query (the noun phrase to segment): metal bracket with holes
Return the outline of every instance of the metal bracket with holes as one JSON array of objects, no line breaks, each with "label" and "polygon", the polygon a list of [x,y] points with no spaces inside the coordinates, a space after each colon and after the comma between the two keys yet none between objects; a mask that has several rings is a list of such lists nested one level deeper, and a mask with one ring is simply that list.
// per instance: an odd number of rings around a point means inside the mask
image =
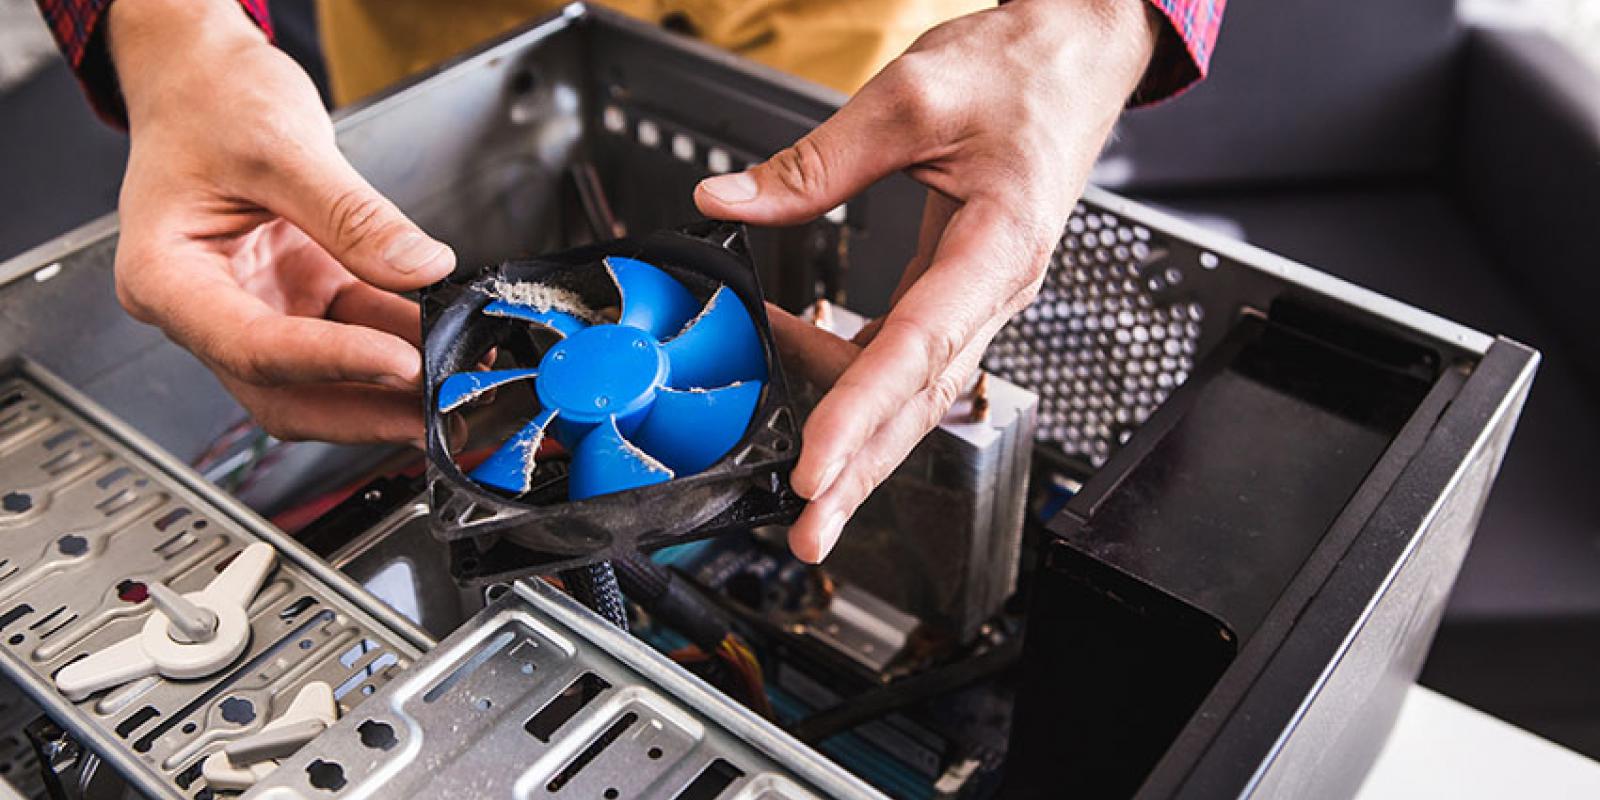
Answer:
[{"label": "metal bracket with holes", "polygon": [[[332,687],[346,713],[431,646],[429,638],[265,522],[36,365],[19,361],[0,371],[0,668],[48,713],[150,797],[192,797],[207,790],[200,769],[207,755],[260,732],[307,685],[320,682]],[[276,560],[247,609],[248,642],[213,673],[179,680],[150,673],[72,701],[57,688],[55,677],[62,667],[137,635],[155,612],[149,588],[159,582],[179,592],[198,592],[253,543],[270,546]]]},{"label": "metal bracket with holes", "polygon": [[247,797],[275,798],[364,797],[438,797],[661,798],[758,797],[780,800],[882,797],[877,792],[758,717],[539,581],[519,582],[387,686],[256,785]]}]

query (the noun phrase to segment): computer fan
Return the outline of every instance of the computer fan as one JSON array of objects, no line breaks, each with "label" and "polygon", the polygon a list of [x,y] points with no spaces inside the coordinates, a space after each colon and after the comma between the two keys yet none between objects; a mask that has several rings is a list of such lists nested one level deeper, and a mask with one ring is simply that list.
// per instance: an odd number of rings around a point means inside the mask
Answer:
[{"label": "computer fan", "polygon": [[[758,283],[739,226],[708,222],[635,240],[619,240],[501,266],[430,288],[424,300],[429,473],[435,535],[451,543],[456,577],[475,583],[602,559],[615,550],[657,546],[726,528],[790,520],[801,504],[786,482],[799,446],[787,388],[774,354]],[[470,472],[463,471],[447,451],[447,419],[490,393],[521,392],[526,422]],[[513,365],[484,371],[478,364],[492,348]]]}]

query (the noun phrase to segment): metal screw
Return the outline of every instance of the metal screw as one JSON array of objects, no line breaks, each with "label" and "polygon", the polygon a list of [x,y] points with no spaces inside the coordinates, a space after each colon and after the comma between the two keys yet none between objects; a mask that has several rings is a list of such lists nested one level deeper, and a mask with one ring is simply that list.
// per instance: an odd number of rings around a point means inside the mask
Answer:
[{"label": "metal screw", "polygon": [[990,415],[990,403],[987,394],[988,373],[980,372],[972,392],[972,405],[969,418],[969,422],[978,423],[987,422]]},{"label": "metal screw", "polygon": [[826,298],[818,298],[814,303],[812,307],[812,322],[817,327],[827,329],[831,329],[833,322],[832,306]]}]

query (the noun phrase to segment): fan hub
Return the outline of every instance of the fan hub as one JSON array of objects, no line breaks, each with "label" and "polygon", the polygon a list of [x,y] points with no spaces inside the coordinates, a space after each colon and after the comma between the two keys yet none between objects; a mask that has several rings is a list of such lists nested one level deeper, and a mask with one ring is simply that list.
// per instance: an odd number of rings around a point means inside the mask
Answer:
[{"label": "fan hub", "polygon": [[607,324],[593,326],[577,331],[551,347],[542,357],[536,388],[540,401],[546,408],[556,410],[560,419],[568,422],[597,423],[612,415],[626,417],[646,408],[667,379],[668,361],[659,344],[645,331],[629,326]]}]

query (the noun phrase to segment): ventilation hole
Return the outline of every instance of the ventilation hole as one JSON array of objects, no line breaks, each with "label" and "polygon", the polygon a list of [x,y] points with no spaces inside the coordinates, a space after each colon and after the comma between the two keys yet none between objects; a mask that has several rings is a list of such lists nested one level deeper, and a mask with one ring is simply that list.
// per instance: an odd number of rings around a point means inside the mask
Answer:
[{"label": "ventilation hole", "polygon": [[96,480],[97,487],[105,490],[132,472],[128,467],[124,466],[117,468]]},{"label": "ventilation hole", "polygon": [[115,727],[115,731],[121,738],[126,739],[135,731],[151,720],[159,716],[159,712],[154,706],[146,705],[126,718]]},{"label": "ventilation hole", "polygon": [[541,742],[548,743],[553,734],[601,693],[610,687],[609,683],[593,673],[585,673],[570,684],[524,724],[525,730]]},{"label": "ventilation hole", "polygon": [[155,547],[152,551],[166,560],[170,560],[181,554],[195,544],[197,540],[189,531],[181,531]]},{"label": "ventilation hole", "polygon": [[56,476],[82,461],[85,456],[76,451],[68,450],[60,453],[42,464],[41,468],[50,475]]},{"label": "ventilation hole", "polygon": [[190,515],[192,512],[187,507],[180,507],[172,510],[155,521],[153,525],[157,531],[164,532],[175,523]]},{"label": "ventilation hole", "polygon": [[361,744],[367,748],[388,751],[398,743],[393,727],[386,723],[373,720],[366,720],[358,726],[357,731]]},{"label": "ventilation hole", "polygon": [[66,606],[63,605],[58,607],[47,615],[36,620],[28,626],[28,630],[36,630],[48,624],[66,610]]},{"label": "ventilation hole", "polygon": [[192,722],[184,724],[181,729],[182,733],[187,735],[192,734],[197,730],[197,725]]},{"label": "ventilation hole", "polygon": [[718,758],[701,771],[697,777],[675,795],[674,800],[712,800],[717,797],[733,783],[745,774],[726,760]]},{"label": "ventilation hole", "polygon": [[457,683],[469,676],[494,656],[506,648],[514,637],[512,631],[502,631],[495,636],[480,649],[469,659],[424,693],[423,703],[431,703],[435,701]]},{"label": "ventilation hole", "polygon": [[39,634],[39,639],[42,641],[49,638],[56,633],[70,625],[79,618],[77,614],[71,615],[54,626],[46,630]]},{"label": "ventilation hole", "polygon": [[639,719],[635,712],[628,712],[614,722],[609,728],[593,741],[547,783],[546,788],[549,793],[557,792],[579,774],[582,770],[628,730]]},{"label": "ventilation hole", "polygon": [[366,653],[378,648],[377,644],[369,639],[362,639],[354,644],[340,655],[339,660],[340,664],[347,669],[352,668],[359,659]]},{"label": "ventilation hole", "polygon": [[129,489],[122,489],[94,506],[105,516],[112,517],[138,500],[138,495]]},{"label": "ventilation hole", "polygon": [[369,685],[362,686],[363,682],[398,662],[398,658],[392,653],[386,652],[374,659],[370,664],[356,670],[348,679],[335,689],[335,699],[341,699],[359,686],[363,695],[369,695],[373,693],[373,687]]},{"label": "ventilation hole", "polygon": [[295,601],[287,606],[279,612],[278,617],[286,623],[290,623],[302,613],[318,602],[314,597],[307,595],[299,598]]},{"label": "ventilation hole", "polygon": [[23,603],[12,608],[4,614],[0,616],[0,632],[21,618],[29,614],[33,613],[34,609],[30,605]]},{"label": "ventilation hole", "polygon": [[615,800],[618,798],[619,794],[618,790],[614,788],[607,788],[603,793],[604,800]]},{"label": "ventilation hole", "polygon": [[648,758],[655,760],[660,759],[664,753],[660,747],[651,747],[647,752]]},{"label": "ventilation hole", "polygon": [[180,789],[187,790],[195,781],[199,779],[202,773],[204,759],[198,759],[174,778]]},{"label": "ventilation hole", "polygon": [[20,633],[14,634],[8,639],[9,644],[14,646],[19,645],[25,640],[25,636]]},{"label": "ventilation hole", "polygon": [[314,788],[331,792],[336,792],[342,789],[346,784],[343,768],[339,763],[317,759],[306,766],[306,771],[310,785]]}]

